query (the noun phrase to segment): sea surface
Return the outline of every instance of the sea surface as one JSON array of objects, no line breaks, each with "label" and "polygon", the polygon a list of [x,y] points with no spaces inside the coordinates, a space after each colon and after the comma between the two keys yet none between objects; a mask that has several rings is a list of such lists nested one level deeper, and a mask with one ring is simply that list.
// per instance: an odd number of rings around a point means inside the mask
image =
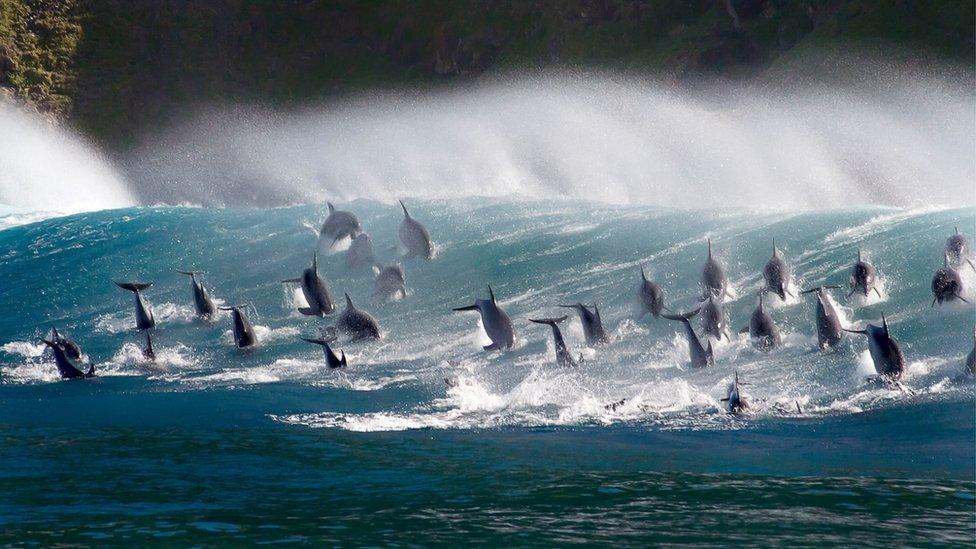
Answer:
[{"label": "sea surface", "polygon": [[[304,542],[316,544],[380,545],[481,544],[505,545],[694,543],[759,545],[972,546],[976,537],[976,385],[963,375],[965,356],[974,347],[974,308],[961,302],[931,307],[930,281],[953,227],[976,237],[976,209],[866,207],[792,212],[610,206],[574,200],[464,199],[407,201],[412,215],[427,226],[437,247],[433,261],[403,258],[395,248],[400,206],[362,199],[336,205],[357,213],[383,265],[399,260],[406,274],[407,297],[386,303],[372,299],[373,270],[345,268],[343,241],[333,249],[318,240],[325,204],[264,209],[141,207],[50,218],[33,211],[4,212],[0,224],[0,543],[19,545],[164,543],[174,545]],[[733,294],[727,304],[733,340],[715,342],[716,367],[693,371],[679,323],[634,314],[640,265],[663,287],[667,306],[679,312],[695,308],[708,237],[727,268]],[[375,343],[338,342],[350,362],[346,372],[328,371],[319,347],[300,341],[335,321],[299,315],[300,295],[279,281],[299,276],[317,250],[320,271],[341,303],[343,293],[377,318],[385,336]],[[798,291],[820,284],[844,284],[832,294],[849,327],[879,322],[883,312],[909,363],[901,387],[874,382],[865,338],[851,335],[833,352],[817,350],[813,298]],[[766,305],[784,333],[784,347],[761,354],[737,331],[748,322],[774,240],[793,268],[792,296],[767,298]],[[566,314],[556,304],[597,302],[612,342],[602,349],[587,348],[576,316],[560,324],[569,346],[584,359],[580,369],[557,368],[550,329],[527,319]],[[226,313],[208,324],[195,319],[189,280],[176,269],[197,269],[222,304],[251,304],[260,344],[248,352],[234,348]],[[488,296],[488,283],[516,326],[519,342],[512,351],[488,353],[476,313],[451,310]],[[79,342],[98,371],[93,379],[62,381],[39,340],[52,325]],[[112,280],[152,281],[146,296],[156,313],[156,363],[143,359],[130,295]],[[846,285],[858,248],[879,269],[880,296],[847,299]],[[752,413],[731,417],[721,400],[737,371]],[[976,273],[963,268],[964,297],[976,298]]]}]

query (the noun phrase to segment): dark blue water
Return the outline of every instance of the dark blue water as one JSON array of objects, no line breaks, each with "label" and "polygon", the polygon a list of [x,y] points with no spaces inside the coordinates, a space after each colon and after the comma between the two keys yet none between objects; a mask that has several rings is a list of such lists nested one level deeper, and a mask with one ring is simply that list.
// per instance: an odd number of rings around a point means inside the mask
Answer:
[{"label": "dark blue water", "polygon": [[[929,280],[953,225],[973,234],[976,211],[868,209],[806,213],[693,212],[571,204],[462,200],[412,203],[412,212],[429,227],[439,250],[433,261],[404,260],[409,296],[392,304],[371,301],[372,272],[345,270],[341,252],[321,257],[320,269],[337,293],[345,292],[379,319],[385,338],[372,344],[339,344],[351,361],[346,373],[327,372],[320,350],[297,339],[332,321],[297,316],[294,296],[277,281],[293,277],[309,262],[325,208],[313,206],[268,210],[149,208],[83,214],[0,230],[0,375],[0,542],[82,544],[284,542],[408,545],[470,541],[498,544],[701,542],[765,544],[972,545],[976,528],[976,389],[962,374],[964,357],[972,349],[973,309],[962,304],[930,308]],[[726,263],[736,295],[729,307],[733,329],[746,324],[773,236],[795,269],[795,289],[822,282],[845,283],[857,247],[862,247],[883,276],[882,297],[862,302],[835,296],[849,324],[878,320],[883,310],[909,361],[903,390],[866,381],[871,367],[864,340],[849,340],[831,354],[816,351],[812,300],[798,297],[770,305],[786,345],[768,355],[756,352],[744,337],[716,344],[716,368],[689,370],[685,343],[672,322],[633,318],[632,303],[641,261],[666,290],[667,302],[682,311],[693,306],[706,235]],[[563,324],[568,345],[586,359],[579,372],[555,367],[550,332],[526,318],[553,315],[565,300],[598,301],[613,344],[598,352],[585,348],[578,321]],[[194,321],[188,281],[176,268],[200,268],[217,297],[228,303],[253,303],[261,345],[248,353],[232,347],[227,316],[210,326]],[[488,282],[514,321],[521,342],[509,353],[484,354],[476,314],[449,311],[486,295]],[[53,323],[79,341],[101,374],[91,380],[61,381],[36,340]],[[148,295],[158,319],[156,364],[141,359],[130,294],[112,286],[112,279],[153,280]],[[359,200],[353,204],[384,262],[392,259],[399,209]],[[728,417],[720,401],[734,370],[746,381],[752,414]],[[969,297],[976,275],[964,274]]]}]

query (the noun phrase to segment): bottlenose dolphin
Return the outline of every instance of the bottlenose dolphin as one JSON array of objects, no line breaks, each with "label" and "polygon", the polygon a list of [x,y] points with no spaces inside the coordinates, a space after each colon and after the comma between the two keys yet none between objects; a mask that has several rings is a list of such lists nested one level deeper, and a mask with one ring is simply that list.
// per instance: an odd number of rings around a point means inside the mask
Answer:
[{"label": "bottlenose dolphin", "polygon": [[949,259],[950,266],[957,267],[961,267],[964,262],[967,262],[976,271],[976,267],[969,255],[970,248],[967,239],[958,230],[956,226],[955,233],[947,239],[945,247],[945,252]]},{"label": "bottlenose dolphin", "polygon": [[866,297],[870,291],[874,291],[880,299],[881,295],[876,286],[876,269],[868,262],[863,260],[860,247],[858,250],[857,261],[853,267],[850,277],[850,291],[847,295],[848,299],[855,293],[859,293]]},{"label": "bottlenose dolphin", "polygon": [[405,275],[403,269],[398,265],[392,265],[385,267],[377,265],[378,272],[374,282],[374,286],[373,297],[385,300],[394,298],[398,295],[402,298],[406,298],[405,281]]},{"label": "bottlenose dolphin", "polygon": [[825,350],[834,346],[841,341],[843,334],[843,330],[839,316],[831,301],[827,296],[825,290],[841,288],[837,285],[826,285],[802,291],[801,294],[806,294],[816,292],[817,298],[816,317],[819,346],[821,350]]},{"label": "bottlenose dolphin", "polygon": [[489,346],[484,346],[484,350],[492,350],[509,349],[514,346],[516,335],[511,321],[507,314],[498,306],[491,287],[489,284],[488,289],[490,296],[489,300],[477,299],[473,305],[452,309],[456,311],[467,311],[476,310],[480,313],[484,329],[492,342]]},{"label": "bottlenose dolphin", "polygon": [[339,240],[347,236],[353,238],[363,230],[356,215],[348,211],[336,210],[332,203],[328,202],[329,215],[324,222],[320,232],[321,236],[332,239],[330,246],[335,244]]},{"label": "bottlenose dolphin", "polygon": [[710,239],[707,239],[708,255],[706,262],[703,268],[701,281],[703,288],[702,302],[710,295],[720,298],[724,298],[728,293],[728,283],[724,268],[720,262],[712,256],[712,249]]},{"label": "bottlenose dolphin", "polygon": [[198,316],[205,319],[210,319],[216,312],[217,308],[215,304],[204,286],[198,277],[203,273],[199,271],[184,271],[178,270],[177,272],[191,277],[191,281],[195,307]]},{"label": "bottlenose dolphin", "polygon": [[348,294],[345,294],[346,302],[346,307],[339,316],[336,323],[336,328],[350,336],[353,341],[364,339],[379,339],[381,336],[379,327],[377,321],[369,313],[357,309],[353,304]]},{"label": "bottlenose dolphin", "polygon": [[580,302],[574,305],[558,305],[562,308],[571,308],[576,310],[581,322],[586,340],[588,346],[592,346],[605,344],[610,341],[604,329],[599,311],[595,302],[592,307],[592,311]]},{"label": "bottlenose dolphin", "polygon": [[702,368],[714,365],[714,356],[711,341],[708,341],[707,347],[703,347],[690,322],[691,318],[698,314],[701,308],[699,307],[692,311],[682,314],[674,315],[662,314],[661,316],[667,319],[682,322],[688,342],[691,366],[694,368]]},{"label": "bottlenose dolphin", "polygon": [[303,270],[301,278],[283,280],[282,283],[295,283],[300,284],[303,294],[309,306],[297,309],[301,314],[309,316],[320,316],[332,314],[336,308],[332,295],[324,279],[317,272],[317,254],[313,254],[313,260],[311,266]]},{"label": "bottlenose dolphin", "polygon": [[933,308],[936,303],[950,302],[956,299],[969,303],[961,294],[963,290],[963,285],[962,280],[958,272],[949,264],[949,256],[945,254],[943,267],[936,271],[933,276],[931,286],[934,297],[932,303]]},{"label": "bottlenose dolphin", "polygon": [[723,303],[721,299],[715,299],[713,295],[709,295],[706,301],[702,306],[702,314],[701,318],[703,331],[708,335],[720,340],[723,336],[729,339],[727,321]]},{"label": "bottlenose dolphin", "polygon": [[374,255],[371,238],[366,232],[360,232],[353,240],[345,255],[345,261],[346,267],[350,269],[374,264]]},{"label": "bottlenose dolphin", "polygon": [[50,340],[55,343],[61,346],[67,356],[71,359],[76,361],[81,359],[82,353],[80,347],[76,342],[60,333],[55,326],[51,326],[51,331]]},{"label": "bottlenose dolphin", "polygon": [[135,300],[136,326],[138,330],[145,330],[155,327],[155,322],[151,308],[143,297],[141,292],[152,286],[152,283],[116,282],[114,283],[121,288],[131,291],[135,294]]},{"label": "bottlenose dolphin", "polygon": [[399,227],[398,235],[401,242],[407,250],[407,257],[421,257],[428,260],[432,259],[433,248],[428,231],[423,225],[411,217],[402,200],[400,202],[404,214],[404,218]]},{"label": "bottlenose dolphin", "polygon": [[780,345],[782,341],[780,332],[771,317],[764,309],[764,290],[760,290],[759,295],[759,301],[758,305],[751,315],[750,322],[748,329],[754,347],[761,351],[768,351]]},{"label": "bottlenose dolphin", "polygon": [[330,341],[320,338],[300,338],[307,342],[321,346],[329,369],[335,369],[347,367],[347,360],[343,350],[341,353],[341,358],[335,354],[330,345]]},{"label": "bottlenose dolphin", "polygon": [[668,310],[664,305],[664,299],[663,292],[659,285],[647,278],[643,265],[641,265],[641,282],[637,292],[638,303],[641,309],[638,319],[639,320],[648,313],[652,314],[655,319],[660,315],[662,310]]},{"label": "bottlenose dolphin", "polygon": [[154,350],[153,343],[151,335],[151,331],[146,331],[146,345],[142,353],[144,358],[149,361],[155,361],[156,355]]},{"label": "bottlenose dolphin", "polygon": [[788,286],[790,279],[790,268],[775,244],[775,239],[772,242],[772,255],[764,267],[763,272],[767,291],[771,291],[779,296],[785,301],[787,293],[789,293]]},{"label": "bottlenose dolphin", "polygon": [[905,369],[905,359],[899,344],[890,334],[889,328],[884,314],[882,312],[882,327],[868,324],[864,330],[844,329],[848,332],[862,334],[868,336],[869,350],[876,372],[887,380],[896,381],[901,377]]},{"label": "bottlenose dolphin", "polygon": [[531,322],[541,324],[549,325],[552,329],[555,346],[555,352],[557,365],[564,367],[578,367],[579,363],[574,359],[568,350],[558,326],[559,323],[565,320],[568,316],[564,316],[557,318],[530,319]]},{"label": "bottlenose dolphin", "polygon": [[68,355],[63,343],[45,339],[41,339],[42,342],[52,349],[55,358],[55,362],[62,379],[76,379],[80,378],[93,377],[95,373],[95,367],[93,363],[87,372],[81,369]]},{"label": "bottlenose dolphin", "polygon": [[749,404],[741,393],[740,389],[740,385],[744,385],[744,383],[740,383],[738,378],[737,371],[735,371],[733,380],[728,387],[728,397],[721,399],[722,402],[726,402],[728,407],[728,412],[731,414],[737,415],[744,412],[749,408]]},{"label": "bottlenose dolphin", "polygon": [[238,305],[231,307],[220,307],[220,310],[231,311],[233,320],[233,333],[235,344],[239,348],[247,348],[253,346],[257,343],[257,337],[250,322],[245,313],[245,309],[248,305]]}]

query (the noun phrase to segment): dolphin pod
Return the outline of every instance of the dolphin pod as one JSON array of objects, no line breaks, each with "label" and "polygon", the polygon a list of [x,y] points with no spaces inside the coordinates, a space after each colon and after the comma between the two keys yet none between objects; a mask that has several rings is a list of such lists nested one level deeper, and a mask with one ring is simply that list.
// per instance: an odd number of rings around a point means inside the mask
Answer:
[{"label": "dolphin pod", "polygon": [[473,305],[455,308],[454,311],[470,311],[475,310],[480,313],[484,328],[492,343],[484,347],[484,350],[494,350],[511,349],[515,343],[516,334],[510,318],[497,304],[492,288],[488,284],[489,299],[476,299]]},{"label": "dolphin pod", "polygon": [[566,320],[567,316],[564,316],[556,318],[528,319],[532,322],[551,326],[554,340],[556,361],[558,366],[565,367],[578,367],[580,364],[573,358],[566,345],[558,326],[559,323]]}]

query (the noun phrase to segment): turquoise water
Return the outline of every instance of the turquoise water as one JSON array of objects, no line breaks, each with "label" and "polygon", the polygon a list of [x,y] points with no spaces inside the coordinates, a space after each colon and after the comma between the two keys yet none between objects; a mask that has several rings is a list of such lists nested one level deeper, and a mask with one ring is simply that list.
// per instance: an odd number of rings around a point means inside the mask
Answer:
[{"label": "turquoise water", "polygon": [[[305,541],[408,545],[470,541],[499,544],[699,542],[763,544],[972,545],[976,528],[976,388],[960,373],[973,341],[974,309],[960,304],[931,309],[930,276],[941,264],[941,247],[954,226],[976,235],[976,210],[866,208],[794,213],[689,211],[576,203],[465,200],[410,201],[411,213],[429,227],[438,249],[434,261],[405,260],[408,297],[392,303],[373,302],[371,271],[347,271],[341,252],[322,253],[319,268],[337,294],[345,292],[377,318],[385,336],[380,342],[337,345],[350,357],[347,373],[327,372],[320,350],[299,340],[332,321],[298,316],[294,296],[277,281],[297,276],[310,260],[326,208],[318,205],[274,209],[136,208],[45,220],[0,231],[0,437],[0,543],[208,543]],[[849,339],[830,354],[817,351],[812,298],[773,299],[771,313],[784,331],[785,346],[769,354],[756,353],[744,337],[716,344],[716,368],[691,371],[678,324],[647,318],[634,322],[633,304],[640,262],[663,285],[668,305],[683,311],[694,305],[707,236],[727,265],[735,296],[728,306],[733,330],[747,323],[773,237],[795,269],[795,289],[823,282],[844,284],[859,246],[881,272],[883,297],[861,302],[835,296],[849,324],[878,320],[883,311],[910,364],[901,389],[871,383],[865,340]],[[596,352],[586,348],[577,319],[562,324],[569,347],[586,358],[578,372],[555,368],[550,330],[526,319],[556,314],[558,302],[597,301],[613,344]],[[189,282],[177,269],[203,269],[214,295],[226,303],[253,303],[261,345],[248,353],[233,348],[226,315],[210,326],[194,321]],[[450,311],[486,295],[488,282],[514,322],[520,341],[512,352],[485,354],[476,314]],[[94,380],[62,381],[36,341],[52,323],[78,341],[100,370]],[[111,284],[113,279],[153,280],[147,295],[157,315],[156,365],[142,360],[130,295]],[[390,261],[401,212],[392,205],[360,200],[342,206],[358,213],[382,262]],[[720,401],[735,370],[753,407],[750,416],[729,417]],[[966,295],[972,298],[976,275],[965,273]]]}]

